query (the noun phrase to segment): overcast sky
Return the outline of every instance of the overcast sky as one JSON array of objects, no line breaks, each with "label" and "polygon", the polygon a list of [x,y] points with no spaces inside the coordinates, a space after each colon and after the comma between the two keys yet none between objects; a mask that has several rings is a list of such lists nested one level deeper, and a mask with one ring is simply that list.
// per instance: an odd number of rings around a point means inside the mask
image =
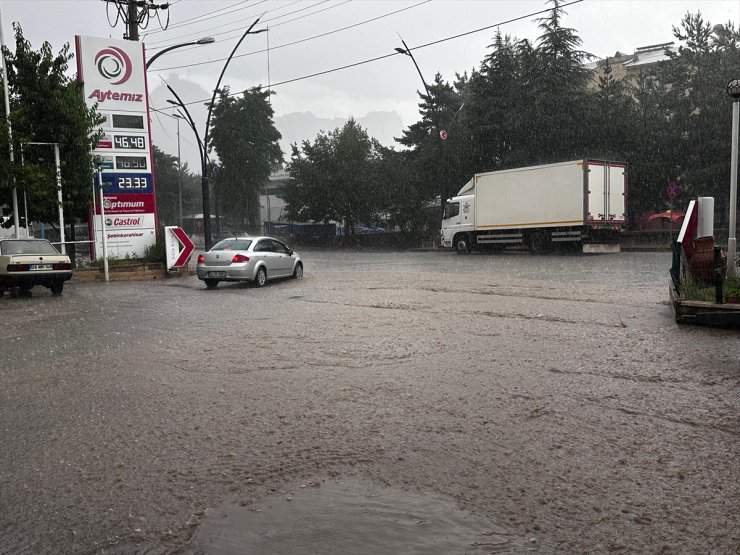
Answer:
[{"label": "overcast sky", "polygon": [[[149,72],[149,86],[155,108],[166,108],[160,77],[195,83],[178,91],[187,103],[209,97],[225,60],[248,25],[261,16],[255,29],[269,27],[269,32],[246,37],[228,68],[223,83],[237,91],[253,85],[274,86],[273,106],[277,122],[295,112],[310,112],[318,118],[362,118],[374,112],[396,112],[398,128],[379,131],[386,143],[418,118],[416,91],[424,88],[410,58],[398,54],[363,64],[371,59],[393,54],[402,37],[414,51],[414,55],[428,83],[438,70],[446,80],[480,65],[498,25],[502,33],[535,41],[540,34],[534,14],[549,7],[545,0],[227,0],[175,0],[140,32],[150,57],[164,47],[209,35],[217,39],[214,44],[171,51],[156,59]],[[584,0],[566,7],[565,25],[575,29],[582,40],[584,50],[600,58],[619,52],[631,53],[638,47],[673,41],[672,29],[686,13],[699,11],[713,24],[740,21],[740,0]],[[20,22],[25,36],[37,50],[43,41],[49,41],[56,52],[66,41],[73,45],[75,34],[122,38],[125,28],[120,20],[114,28],[117,10],[100,0],[0,0],[5,45],[13,46],[12,22]],[[152,129],[154,142],[173,154],[174,126],[155,120]],[[309,138],[284,123],[282,130],[287,143]],[[183,148],[190,142],[183,131]],[[354,67],[331,71],[355,63]]]}]

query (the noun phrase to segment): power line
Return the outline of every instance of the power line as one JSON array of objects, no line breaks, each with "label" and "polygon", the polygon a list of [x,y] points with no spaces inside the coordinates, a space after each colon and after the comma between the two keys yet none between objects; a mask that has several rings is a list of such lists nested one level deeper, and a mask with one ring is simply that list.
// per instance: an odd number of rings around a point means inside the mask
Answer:
[{"label": "power line", "polygon": [[[187,24],[197,23],[201,22],[204,17],[223,11],[228,10],[237,6],[238,6],[254,0],[242,0],[227,7],[220,8],[211,12],[207,12],[191,18],[183,20],[175,24],[174,24],[172,28],[178,28],[186,25]],[[233,12],[229,12],[220,15],[227,15]]]},{"label": "power line", "polygon": [[[494,28],[552,11],[552,7],[535,12],[462,33],[420,45],[409,49],[410,51],[419,50],[459,38]],[[394,56],[404,54],[394,51],[394,52],[350,64],[279,82],[271,84],[271,89],[278,86],[295,82],[351,68],[370,63]],[[559,6],[562,8],[583,2],[585,0],[574,0]],[[192,105],[207,102],[211,99],[203,99],[186,103],[184,105]],[[247,90],[227,94],[229,97],[241,94]],[[264,88],[259,85],[258,89]]]},{"label": "power line", "polygon": [[[162,41],[153,41],[153,45],[161,44],[161,46],[154,46],[152,50],[164,48],[181,40],[207,33],[212,30],[231,25],[245,21],[251,21],[257,14],[253,14],[242,19],[222,25],[212,27],[196,32],[169,38]],[[262,20],[260,16],[261,21],[265,23],[291,15],[314,7],[325,3],[331,0],[323,0],[315,4],[285,14]],[[345,0],[345,1],[335,5],[289,21],[293,21],[337,7],[352,0]],[[212,36],[216,36],[228,33],[238,32],[239,33],[243,32],[243,28],[238,28],[218,33],[208,33]],[[284,6],[263,12],[261,15],[274,11],[285,8],[301,1],[297,0]],[[285,22],[274,26],[281,25],[288,22]]]},{"label": "power line", "polygon": [[[162,48],[168,46],[168,41],[175,41],[209,32],[210,30],[224,27],[251,20],[257,15],[263,16],[268,13],[278,11],[303,1],[304,0],[294,0],[294,1],[284,5],[249,15],[244,18],[221,25],[206,28],[202,30],[152,42],[151,44],[162,44],[161,46],[155,48]],[[284,17],[298,12],[307,10],[332,0],[322,0],[314,4],[264,21],[270,21]],[[252,6],[246,6],[234,11],[193,22],[188,24],[200,23],[204,21],[246,9],[265,2],[268,0],[262,0]],[[239,31],[241,29],[233,29],[230,31],[225,31],[218,34],[223,34],[229,32]],[[170,27],[173,28],[179,28],[185,25]],[[153,31],[151,34],[162,32],[160,31]]]},{"label": "power line", "polygon": [[[337,29],[295,41],[271,47],[268,51],[273,51],[282,48],[310,41],[353,28],[391,16],[404,11],[409,10],[430,2],[432,0],[423,0],[421,2],[372,18],[347,26]],[[154,70],[157,71],[163,71],[191,67],[224,61],[227,59],[225,58],[176,66],[172,66]],[[261,49],[234,56],[232,58],[241,58],[266,52],[269,49]],[[289,22],[285,22],[280,25]]]},{"label": "power line", "polygon": [[[259,5],[267,2],[267,0],[245,0],[228,7],[231,8],[243,4],[249,1],[254,2],[253,4],[216,15],[211,15],[228,8],[224,8],[195,17],[173,25],[173,29],[179,29],[183,27],[200,23],[239,12],[248,8],[252,8]],[[264,13],[276,10],[281,8],[274,8],[260,13]],[[204,17],[209,15],[211,17]]]}]

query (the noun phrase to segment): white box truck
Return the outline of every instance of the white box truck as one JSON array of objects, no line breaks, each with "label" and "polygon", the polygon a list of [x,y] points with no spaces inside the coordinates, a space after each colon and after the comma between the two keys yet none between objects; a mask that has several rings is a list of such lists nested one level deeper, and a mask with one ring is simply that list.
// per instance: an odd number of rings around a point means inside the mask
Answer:
[{"label": "white box truck", "polygon": [[453,198],[447,200],[441,228],[441,246],[453,247],[461,254],[487,247],[493,249],[511,246],[524,246],[534,253],[546,253],[559,243],[575,243],[586,252],[620,252],[619,235],[626,225],[627,168],[625,163],[589,159],[476,174]]}]

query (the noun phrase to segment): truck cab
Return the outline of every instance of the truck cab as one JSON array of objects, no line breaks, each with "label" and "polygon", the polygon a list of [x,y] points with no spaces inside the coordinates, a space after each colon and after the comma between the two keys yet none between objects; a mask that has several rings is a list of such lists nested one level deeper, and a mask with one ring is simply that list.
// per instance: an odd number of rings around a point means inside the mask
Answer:
[{"label": "truck cab", "polygon": [[471,234],[475,228],[475,194],[457,196],[450,199],[446,202],[442,221],[440,238],[442,247],[454,247],[460,252],[469,252],[471,248]]}]

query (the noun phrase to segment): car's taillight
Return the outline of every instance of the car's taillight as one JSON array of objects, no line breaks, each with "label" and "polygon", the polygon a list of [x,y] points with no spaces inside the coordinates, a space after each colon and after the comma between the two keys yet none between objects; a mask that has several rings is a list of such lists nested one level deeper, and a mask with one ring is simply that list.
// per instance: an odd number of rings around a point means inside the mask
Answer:
[{"label": "car's taillight", "polygon": [[56,270],[71,270],[71,263],[54,263],[53,265],[53,269]]},{"label": "car's taillight", "polygon": [[250,259],[246,256],[241,254],[236,254],[232,259],[232,263],[242,263],[250,261],[248,260]]},{"label": "car's taillight", "polygon": [[27,264],[8,264],[7,267],[7,271],[10,272],[14,272],[29,271],[29,265]]},{"label": "car's taillight", "polygon": [[204,263],[205,261],[205,259],[204,254],[199,254],[197,259],[197,263]]}]

